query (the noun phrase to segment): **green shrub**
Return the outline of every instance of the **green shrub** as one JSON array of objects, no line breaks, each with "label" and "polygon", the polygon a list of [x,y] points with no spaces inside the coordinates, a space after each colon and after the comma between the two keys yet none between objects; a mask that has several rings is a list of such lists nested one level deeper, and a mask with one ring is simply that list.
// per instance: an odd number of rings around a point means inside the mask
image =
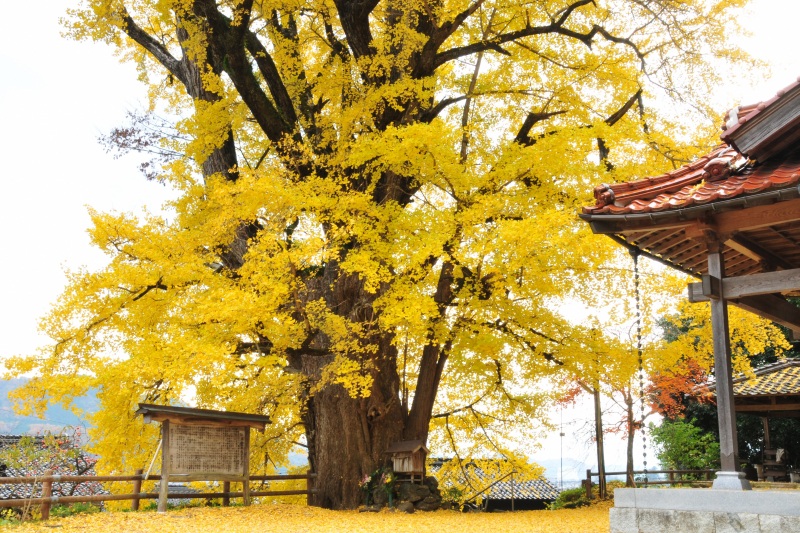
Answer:
[{"label": "green shrub", "polygon": [[554,502],[550,506],[551,510],[576,508],[589,505],[592,502],[586,498],[586,491],[584,487],[576,487],[578,488],[569,489],[562,491]]},{"label": "green shrub", "polygon": [[85,502],[78,502],[70,505],[56,505],[51,508],[50,515],[56,517],[64,517],[79,514],[85,514],[96,513],[101,511],[100,507],[91,503]]}]

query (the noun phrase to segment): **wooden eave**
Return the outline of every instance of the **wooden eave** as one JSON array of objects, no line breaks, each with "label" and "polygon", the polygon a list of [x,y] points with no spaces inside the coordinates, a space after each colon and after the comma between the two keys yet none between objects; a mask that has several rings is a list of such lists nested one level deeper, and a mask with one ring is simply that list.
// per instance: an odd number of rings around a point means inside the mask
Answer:
[{"label": "wooden eave", "polygon": [[[693,207],[646,214],[580,214],[581,218],[588,222],[595,233],[608,235],[629,248],[636,248],[649,257],[700,279],[708,274],[707,253],[709,240],[722,241],[727,277],[738,277],[778,271],[785,273],[777,275],[793,282],[800,268],[800,187],[792,186],[786,188]],[[742,298],[725,296],[730,303],[787,327],[800,337],[800,309],[785,300],[789,296],[800,296],[800,283],[790,284],[776,282],[759,295]],[[710,294],[694,291],[690,288],[690,301],[707,300]]]},{"label": "wooden eave", "polygon": [[243,413],[194,408],[156,405],[140,403],[136,413],[144,417],[145,422],[163,422],[168,420],[172,423],[187,425],[201,425],[223,427],[250,427],[262,432],[271,421],[268,416]]},{"label": "wooden eave", "polygon": [[774,155],[796,145],[800,135],[800,83],[796,82],[781,91],[771,101],[763,102],[752,109],[748,109],[720,135],[724,141],[729,143],[741,153],[760,162],[764,162]]},{"label": "wooden eave", "polygon": [[780,269],[800,268],[800,188],[794,187],[692,207],[655,213],[615,215],[611,214],[580,214],[595,233],[615,236],[631,246],[635,246],[673,267],[698,277],[708,272],[705,257],[707,238],[713,236],[721,238],[725,244],[724,252],[729,276]]}]

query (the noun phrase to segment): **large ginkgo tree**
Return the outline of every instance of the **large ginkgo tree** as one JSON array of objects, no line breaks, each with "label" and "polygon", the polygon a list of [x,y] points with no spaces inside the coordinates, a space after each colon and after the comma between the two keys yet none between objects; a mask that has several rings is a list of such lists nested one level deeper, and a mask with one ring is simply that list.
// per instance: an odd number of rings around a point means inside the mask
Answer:
[{"label": "large ginkgo tree", "polygon": [[101,456],[100,469],[129,471],[147,461],[155,449],[153,432],[133,416],[137,402],[176,403],[269,414],[274,422],[253,449],[280,463],[293,443],[306,446],[311,468],[318,473],[316,503],[337,509],[359,504],[358,481],[376,469],[391,441],[430,438],[444,455],[449,445],[511,456],[519,442],[528,439],[558,388],[556,377],[578,373],[586,357],[584,331],[558,311],[560,298],[579,299],[596,265],[609,254],[610,244],[591,236],[574,214],[598,183],[663,172],[709,146],[714,126],[707,99],[721,78],[745,58],[729,41],[740,0],[84,0],[64,17],[69,36],[105,42],[125,60],[135,62],[150,94],[150,108],[108,136],[117,147],[158,153],[147,173],[176,190],[176,199],[159,215],[93,212],[92,239],[110,257],[106,269],[73,272],[63,296],[42,324],[54,343],[35,356],[8,363],[16,373],[37,372],[19,396],[32,406],[97,389],[103,410],[93,416],[95,449]]}]

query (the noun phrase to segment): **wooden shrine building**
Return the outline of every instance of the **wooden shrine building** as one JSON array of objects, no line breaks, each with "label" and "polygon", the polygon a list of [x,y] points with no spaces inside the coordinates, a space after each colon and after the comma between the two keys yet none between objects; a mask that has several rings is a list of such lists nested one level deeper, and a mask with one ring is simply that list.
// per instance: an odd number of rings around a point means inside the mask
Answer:
[{"label": "wooden shrine building", "polygon": [[249,505],[249,480],[250,428],[262,431],[270,421],[268,416],[203,409],[145,404],[140,404],[136,414],[141,414],[146,422],[161,422],[161,450],[162,460],[158,512],[166,512],[169,481],[234,481],[242,483],[244,504]]},{"label": "wooden shrine building", "polygon": [[423,440],[395,441],[388,447],[386,454],[390,456],[393,472],[399,476],[404,477],[409,477],[413,481],[418,478],[423,483],[425,476],[425,467],[427,455],[429,451]]},{"label": "wooden shrine building", "polygon": [[714,486],[721,488],[750,488],[739,469],[732,383],[727,305],[734,304],[783,325],[800,335],[800,310],[785,299],[789,295],[800,295],[800,127],[800,82],[795,82],[769,101],[734,109],[728,113],[722,137],[724,144],[690,164],[663,175],[625,183],[602,185],[595,189],[596,205],[582,209],[581,218],[588,222],[595,233],[607,235],[629,248],[696,277],[700,281],[689,286],[689,299],[694,302],[711,302],[722,466]]}]

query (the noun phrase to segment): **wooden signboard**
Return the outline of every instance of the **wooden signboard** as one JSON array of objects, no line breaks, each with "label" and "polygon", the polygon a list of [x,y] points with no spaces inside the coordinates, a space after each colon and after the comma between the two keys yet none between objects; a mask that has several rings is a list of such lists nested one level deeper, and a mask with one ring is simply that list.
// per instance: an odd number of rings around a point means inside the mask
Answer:
[{"label": "wooden signboard", "polygon": [[161,456],[162,460],[158,510],[165,513],[167,503],[169,479],[184,481],[237,481],[242,483],[244,504],[249,506],[250,500],[249,482],[250,428],[261,430],[271,421],[265,416],[190,408],[140,404],[136,414],[142,414],[147,422],[153,421],[162,423]]},{"label": "wooden signboard", "polygon": [[236,427],[190,426],[169,424],[170,456],[170,475],[185,476],[201,475],[226,477],[244,475],[246,442],[250,428]]}]

